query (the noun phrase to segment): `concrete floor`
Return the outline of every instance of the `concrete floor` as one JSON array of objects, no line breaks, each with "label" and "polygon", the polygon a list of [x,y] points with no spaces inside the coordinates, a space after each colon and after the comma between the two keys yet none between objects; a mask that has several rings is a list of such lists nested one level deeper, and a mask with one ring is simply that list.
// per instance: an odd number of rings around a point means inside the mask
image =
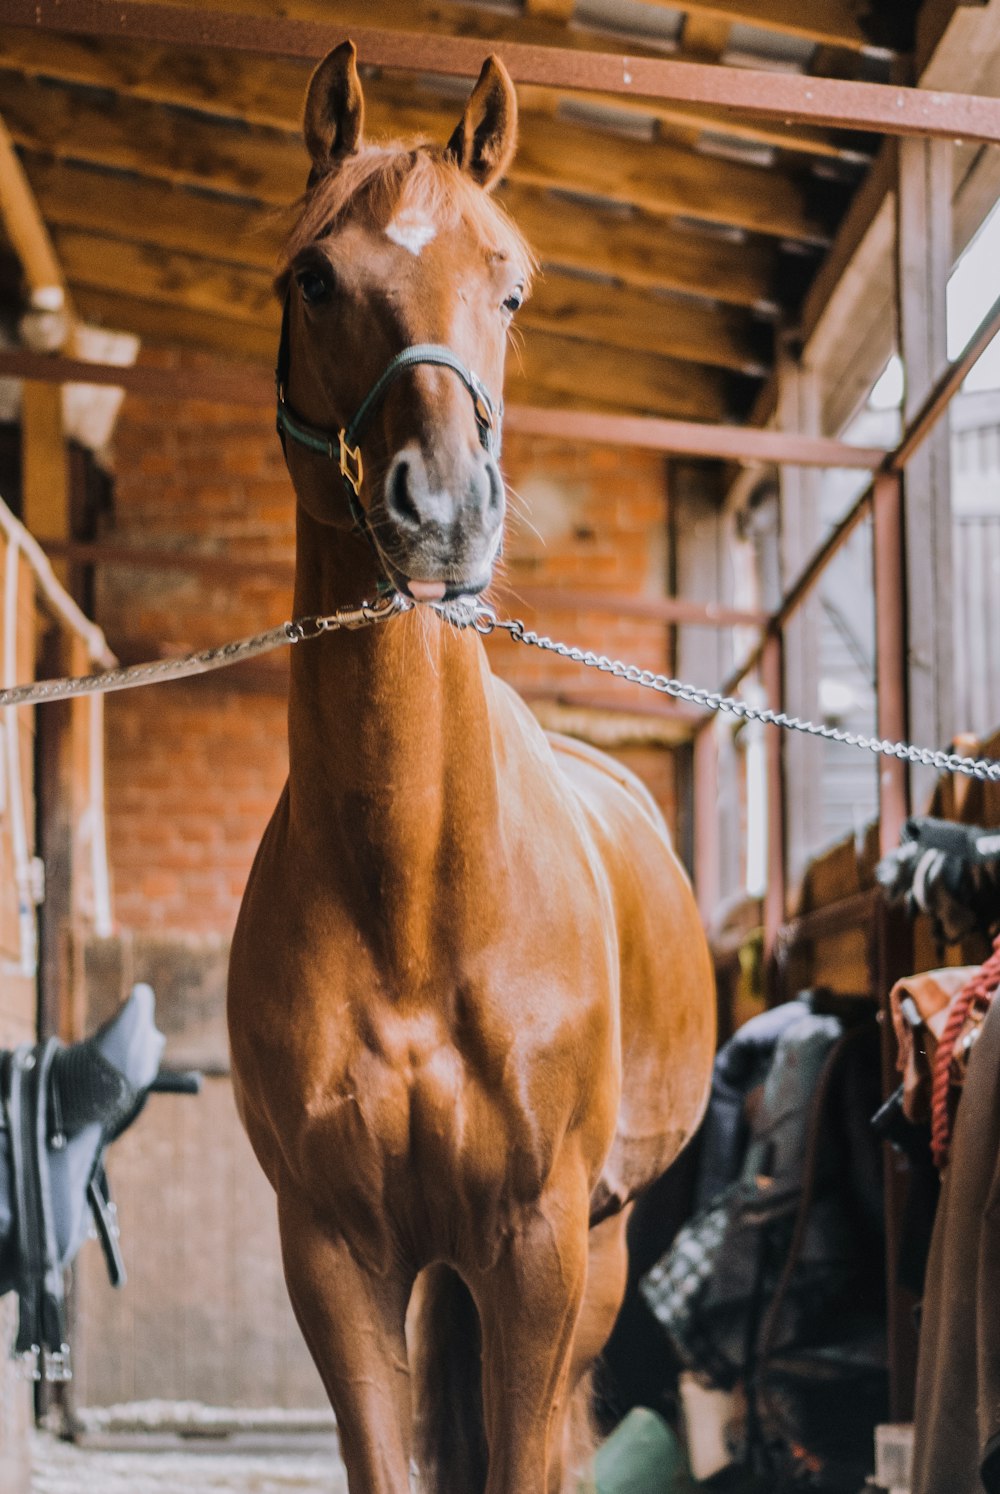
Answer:
[{"label": "concrete floor", "polygon": [[184,1494],[347,1494],[346,1479],[333,1438],[255,1438],[252,1443],[221,1440],[208,1445],[178,1448],[176,1442],[159,1445],[76,1446],[39,1432],[33,1442],[33,1473],[30,1494],[176,1494],[183,1489]]}]

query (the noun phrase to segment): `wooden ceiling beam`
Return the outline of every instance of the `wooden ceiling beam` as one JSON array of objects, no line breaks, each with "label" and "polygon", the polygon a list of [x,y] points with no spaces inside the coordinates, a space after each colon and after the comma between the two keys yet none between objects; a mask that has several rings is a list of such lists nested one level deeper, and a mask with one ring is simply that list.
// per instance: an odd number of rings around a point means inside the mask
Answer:
[{"label": "wooden ceiling beam", "polygon": [[[831,439],[775,430],[619,415],[610,417],[508,403],[505,422],[509,430],[543,439],[604,444],[614,449],[627,447],[720,460],[875,471],[893,454],[882,448],[864,448]],[[202,368],[163,368],[148,364],[123,366],[100,364],[19,349],[0,349],[0,376],[60,383],[88,383],[118,388],[155,400],[195,399],[238,406],[274,406],[273,378],[253,358],[244,363],[213,361]],[[718,622],[740,620],[713,605],[710,610]],[[102,304],[118,314],[126,303],[107,297]]]},{"label": "wooden ceiling beam", "polygon": [[39,308],[52,312],[69,312],[63,272],[47,227],[28,178],[4,123],[0,118],[0,217],[7,236],[20,264],[30,297]]},{"label": "wooden ceiling beam", "polygon": [[[310,64],[279,58],[266,61],[239,53],[162,47],[124,40],[89,39],[0,25],[0,66],[34,77],[105,88],[148,101],[191,108],[268,127],[298,131]],[[827,158],[866,159],[870,152],[860,153],[845,136],[825,130],[760,120],[718,109],[599,93],[594,101],[681,126],[718,131],[767,145]],[[402,104],[399,80],[390,76],[365,80],[366,99],[391,129],[394,101]],[[554,113],[571,96],[560,90],[523,85],[519,92],[522,115]],[[440,118],[429,127],[445,139],[458,105],[451,105],[451,113],[437,100]]]},{"label": "wooden ceiling beam", "polygon": [[[606,53],[612,44],[611,32],[572,21],[565,13],[576,8],[572,0],[524,0],[520,14],[461,0],[335,0],[283,0],[280,19],[271,0],[223,0],[216,10],[243,18],[252,34],[244,43],[251,50],[260,50],[263,28],[252,23],[285,21],[280,33],[272,30],[271,55],[302,56],[302,39],[321,28],[385,29],[437,34],[487,44],[496,43],[588,53]],[[44,0],[41,5],[7,0],[4,7],[16,23],[88,35],[136,36],[183,44],[183,21],[168,38],[162,35],[162,22],[171,12],[206,11],[201,0],[176,0],[173,6],[154,6],[150,18],[134,18],[129,6],[62,0]],[[695,0],[683,10],[801,35],[813,30],[829,44],[860,51],[867,45],[857,21],[838,24],[835,7],[843,17],[852,0],[812,0],[800,7],[795,0]],[[777,25],[743,15],[724,15],[737,7],[750,12],[771,4],[785,8],[789,24]],[[630,56],[663,57],[663,48],[637,35],[627,41]],[[313,61],[322,54],[322,46],[307,54]],[[677,55],[685,56],[682,42]],[[115,26],[116,11],[122,22]]]},{"label": "wooden ceiling beam", "polygon": [[[675,297],[656,297],[641,291],[554,272],[542,278],[517,320],[532,335],[535,330],[553,332],[576,341],[626,348],[762,378],[770,364],[770,338],[767,330],[744,315],[727,308],[714,309]],[[270,275],[252,266],[169,251],[158,245],[73,229],[55,229],[55,240],[71,282],[113,291],[125,283],[146,300],[182,300],[191,307],[267,327],[277,333],[279,317]]]},{"label": "wooden ceiling beam", "polygon": [[523,0],[524,15],[530,19],[538,17],[547,18],[564,24],[569,22],[572,18],[576,0]]},{"label": "wooden ceiling beam", "polygon": [[744,314],[725,307],[712,308],[677,297],[664,297],[581,277],[553,272],[541,277],[518,316],[519,326],[560,332],[575,339],[662,354],[760,377],[768,371],[772,360],[772,341],[770,332]]},{"label": "wooden ceiling beam", "polygon": [[[41,91],[38,84],[15,73],[0,72],[0,109],[17,144],[34,151],[121,168],[284,206],[304,187],[306,156],[300,140],[279,132],[208,121],[119,95],[108,99],[88,90],[53,84]],[[813,212],[805,185],[777,172],[706,157],[654,141],[609,140],[597,132],[559,120],[543,120],[523,131],[511,179],[544,188],[575,189],[661,215],[680,216],[813,244],[826,243],[829,227]]]},{"label": "wooden ceiling beam", "polygon": [[144,300],[177,303],[191,310],[246,323],[269,332],[275,345],[280,326],[280,309],[273,293],[271,277],[250,267],[165,251],[157,246],[71,229],[55,229],[55,239],[70,285],[114,292],[123,287]]},{"label": "wooden ceiling beam", "polygon": [[535,331],[526,340],[521,356],[510,355],[504,396],[512,402],[531,403],[543,392],[548,402],[556,398],[561,405],[592,406],[595,402],[622,410],[716,421],[736,415],[736,400],[730,395],[727,382],[716,373],[666,357],[583,343],[553,333]]},{"label": "wooden ceiling beam", "polygon": [[201,311],[174,304],[144,300],[132,293],[77,286],[74,293],[81,318],[114,330],[130,332],[151,345],[192,349],[235,361],[242,361],[261,370],[269,370],[273,373],[276,351],[275,336],[268,329],[238,320],[210,316]]},{"label": "wooden ceiling beam", "polygon": [[[713,66],[639,55],[641,47],[624,54],[446,35],[436,31],[379,29],[348,23],[363,63],[396,70],[476,77],[481,69],[484,43],[502,57],[515,82],[710,105],[808,124],[986,143],[1000,142],[1000,99],[799,74]],[[265,14],[252,4],[248,14],[149,3],[132,0],[5,0],[3,19],[8,23],[42,29],[315,60],[343,36],[344,17],[332,25],[326,8],[315,23]],[[403,26],[420,25],[412,7],[404,7]],[[366,22],[374,18],[366,4]]]},{"label": "wooden ceiling beam", "polygon": [[692,60],[717,63],[726,49],[732,27],[729,19],[695,11],[688,7],[685,17],[682,34],[684,54]]},{"label": "wooden ceiling beam", "polygon": [[[509,184],[501,195],[548,270],[590,271],[622,281],[625,285],[703,298],[727,306],[749,307],[769,315],[776,311],[777,258],[769,245],[760,241],[733,243],[682,231],[646,214],[627,214],[552,196],[546,191]],[[273,274],[287,220],[256,205],[215,194],[194,193],[158,179],[124,175],[26,152],[22,154],[28,178],[49,224],[104,233],[110,225],[123,237],[221,261],[236,261]]]},{"label": "wooden ceiling beam", "polygon": [[[727,418],[734,402],[726,379],[720,374],[668,358],[582,343],[550,333],[535,332],[522,355],[519,367],[516,356],[509,361],[506,394],[509,401],[580,410],[596,408],[608,414],[621,411],[713,421]],[[154,344],[195,348],[273,368],[276,341],[274,332],[255,323],[213,315],[179,300],[147,299],[131,290],[125,296],[116,288],[88,286],[70,281],[81,315],[119,330],[129,331]]]}]

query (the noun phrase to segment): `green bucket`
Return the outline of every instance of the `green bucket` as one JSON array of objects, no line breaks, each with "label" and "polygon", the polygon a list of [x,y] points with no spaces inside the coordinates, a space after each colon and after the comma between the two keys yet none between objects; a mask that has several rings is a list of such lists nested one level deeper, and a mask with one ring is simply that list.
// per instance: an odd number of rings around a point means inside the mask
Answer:
[{"label": "green bucket", "polygon": [[581,1494],[651,1494],[695,1494],[696,1486],[691,1478],[685,1453],[676,1435],[662,1417],[650,1409],[636,1408],[630,1412],[598,1450],[594,1458],[589,1478],[582,1481],[580,1487]]}]

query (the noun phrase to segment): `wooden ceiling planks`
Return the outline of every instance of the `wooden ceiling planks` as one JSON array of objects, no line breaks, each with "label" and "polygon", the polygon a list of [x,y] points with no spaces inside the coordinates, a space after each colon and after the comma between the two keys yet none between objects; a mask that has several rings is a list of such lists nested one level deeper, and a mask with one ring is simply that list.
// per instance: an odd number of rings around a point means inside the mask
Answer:
[{"label": "wooden ceiling planks", "polygon": [[[256,362],[270,361],[276,320],[269,279],[283,231],[279,212],[299,191],[306,163],[297,127],[307,63],[341,29],[364,27],[365,45],[389,67],[466,74],[490,39],[506,45],[524,83],[522,148],[502,194],[548,271],[522,319],[527,330],[523,373],[511,372],[512,394],[538,403],[718,419],[748,409],[752,375],[767,372],[770,336],[748,310],[771,315],[792,306],[846,204],[847,184],[813,177],[808,158],[859,164],[867,142],[823,123],[828,91],[794,117],[819,121],[786,126],[768,92],[815,81],[775,75],[764,84],[734,69],[666,66],[652,47],[630,43],[627,60],[609,55],[620,41],[572,25],[568,0],[530,0],[519,17],[459,0],[289,0],[278,18],[266,0],[228,0],[214,13],[195,0],[173,7],[98,0],[9,0],[0,29],[0,101],[85,312],[157,340],[212,348]],[[868,48],[852,0],[706,0],[688,5],[676,55],[707,60],[720,54],[734,20],[859,54]],[[371,134],[447,136],[461,104],[435,81],[375,73],[365,79]],[[704,130],[775,148],[769,167],[696,150]],[[567,79],[598,106],[587,124],[565,116]],[[841,95],[862,116],[887,106],[882,92]],[[750,79],[751,113],[734,115],[728,92],[745,90]],[[653,138],[629,135],[628,116],[645,116]],[[656,99],[642,98],[626,72],[633,65]],[[79,23],[85,39],[58,31]]]},{"label": "wooden ceiling planks", "polygon": [[[118,93],[109,96],[58,83],[43,86],[16,73],[0,72],[0,112],[17,144],[34,151],[106,165],[283,206],[303,188],[307,162],[300,139],[289,133],[185,114]],[[609,151],[606,135],[559,120],[528,120],[522,130],[518,153],[510,174],[511,182],[583,192],[664,216],[681,216],[819,246],[829,240],[833,220],[821,218],[811,203],[817,194],[792,176],[701,155],[657,142],[615,138]],[[454,125],[455,109],[446,115],[410,108],[374,121],[373,136],[383,132],[378,126],[419,132],[429,124],[442,139]]]},{"label": "wooden ceiling planks", "polygon": [[[853,78],[807,75],[793,69],[721,67],[643,54],[642,46],[626,54],[529,44],[523,41],[496,42],[495,49],[516,82],[709,105],[781,119],[896,135],[910,135],[988,143],[1000,141],[1000,100],[862,81]],[[97,36],[110,36],[284,57],[317,58],[337,38],[342,22],[332,25],[329,9],[315,22],[259,12],[260,1],[216,12],[133,0],[5,0],[4,19],[13,24]],[[362,63],[407,72],[437,73],[460,78],[477,77],[482,63],[482,42],[466,37],[407,29],[377,29],[349,24]]]},{"label": "wooden ceiling planks", "polygon": [[[607,51],[610,38],[622,39],[610,21],[607,26],[577,20],[567,0],[542,0],[530,5],[481,5],[472,0],[283,0],[280,10],[283,20],[327,26],[336,24],[440,34],[484,42],[493,41],[581,51]],[[854,0],[702,0],[681,1],[674,9],[800,37],[856,53],[869,49],[870,42],[859,20],[860,5]],[[685,57],[684,38],[657,41],[654,23],[647,34],[631,34],[627,41],[631,56],[656,56],[668,50]],[[219,0],[218,9],[252,20],[276,18],[272,0]],[[43,22],[50,10],[63,9],[67,0],[31,0],[31,8]],[[176,9],[203,11],[202,0],[173,0]],[[644,0],[661,8],[665,0]],[[60,29],[73,29],[67,22]]]},{"label": "wooden ceiling planks", "polygon": [[559,332],[571,338],[652,353],[661,352],[681,359],[760,377],[766,372],[772,357],[771,335],[758,321],[730,308],[713,308],[677,297],[651,296],[634,289],[554,272],[541,277],[518,316],[518,326]]},{"label": "wooden ceiling planks", "polygon": [[[716,314],[704,306],[674,298],[654,298],[629,289],[556,273],[542,279],[518,318],[518,326],[557,334],[578,341],[634,350],[760,377],[765,369],[769,342],[760,336],[762,328],[740,313]],[[54,227],[55,244],[70,283],[112,291],[125,284],[142,299],[172,302],[277,330],[279,312],[273,295],[271,274],[253,266],[167,250],[160,245],[80,229]]]},{"label": "wooden ceiling planks", "polygon": [[[535,329],[519,354],[513,351],[508,363],[507,400],[553,408],[631,412],[667,417],[719,420],[741,413],[740,388],[716,372],[663,356],[591,344]],[[189,347],[267,367],[273,366],[277,332],[265,323],[208,312],[188,291],[170,294],[153,289],[148,297],[130,286],[125,295],[110,272],[98,286],[70,278],[75,300],[82,316],[131,332],[154,344]]]},{"label": "wooden ceiling planks", "polygon": [[[237,53],[162,46],[122,39],[85,38],[0,25],[0,66],[35,78],[44,77],[122,92],[152,102],[191,108],[297,132],[310,64],[282,58],[265,60]],[[692,128],[722,130],[740,138],[825,159],[863,160],[868,154],[838,132],[740,116],[721,108],[599,94],[592,101],[651,119]],[[551,115],[576,95],[554,88],[525,85],[518,90],[523,115]],[[385,111],[407,101],[398,79],[388,75],[366,81],[366,97]],[[692,55],[704,59],[701,48]]]},{"label": "wooden ceiling planks", "polygon": [[[762,240],[734,243],[677,229],[645,214],[626,214],[562,197],[555,199],[546,191],[509,184],[500,195],[547,268],[596,273],[633,287],[683,294],[727,306],[751,308],[769,316],[777,312],[778,261],[773,247]],[[22,151],[27,174],[47,220],[54,225],[87,229],[223,261],[233,261],[273,272],[289,215],[216,193],[190,191],[167,181],[109,171]]]}]

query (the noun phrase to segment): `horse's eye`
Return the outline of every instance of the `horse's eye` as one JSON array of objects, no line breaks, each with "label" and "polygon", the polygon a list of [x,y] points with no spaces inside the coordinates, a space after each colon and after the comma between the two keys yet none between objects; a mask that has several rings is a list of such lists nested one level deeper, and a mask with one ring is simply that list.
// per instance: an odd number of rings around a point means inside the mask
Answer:
[{"label": "horse's eye", "polygon": [[518,286],[509,294],[502,304],[504,310],[512,315],[517,312],[523,303],[524,295],[524,290],[522,286]]},{"label": "horse's eye", "polygon": [[332,293],[332,285],[330,279],[320,271],[312,267],[302,269],[296,273],[296,280],[304,301],[309,305],[319,304],[329,299]]}]

